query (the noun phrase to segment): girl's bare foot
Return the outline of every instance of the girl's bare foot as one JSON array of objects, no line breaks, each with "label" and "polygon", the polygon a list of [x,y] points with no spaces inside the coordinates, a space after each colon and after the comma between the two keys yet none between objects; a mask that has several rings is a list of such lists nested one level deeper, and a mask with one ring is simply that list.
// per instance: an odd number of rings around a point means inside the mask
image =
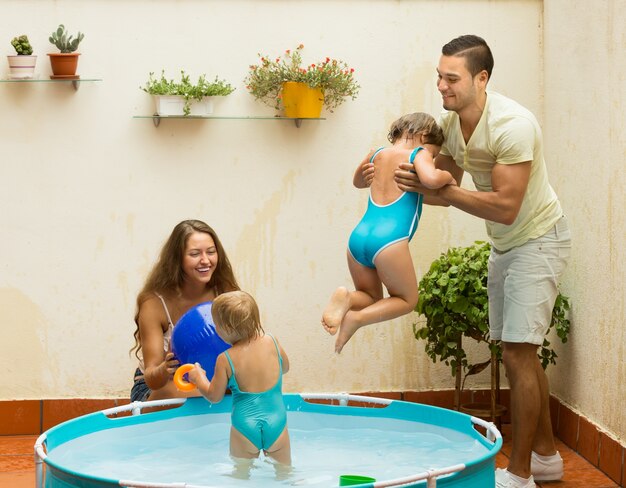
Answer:
[{"label": "girl's bare foot", "polygon": [[343,319],[350,307],[349,291],[344,287],[338,287],[332,295],[329,302],[324,311],[322,317],[322,325],[327,332],[332,335],[336,334],[342,324]]},{"label": "girl's bare foot", "polygon": [[349,315],[344,318],[339,331],[335,344],[335,351],[338,355],[342,350],[345,345],[351,338],[354,334],[361,326],[349,320]]}]

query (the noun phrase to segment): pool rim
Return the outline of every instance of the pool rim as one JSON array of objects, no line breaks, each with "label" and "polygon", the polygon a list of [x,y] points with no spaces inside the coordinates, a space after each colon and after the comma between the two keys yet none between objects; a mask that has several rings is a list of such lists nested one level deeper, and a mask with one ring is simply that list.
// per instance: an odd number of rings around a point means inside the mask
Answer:
[{"label": "pool rim", "polygon": [[[428,415],[429,419],[420,418],[420,422],[452,429],[475,438],[487,449],[486,453],[467,462],[443,468],[430,470],[405,477],[361,485],[359,487],[393,486],[426,480],[429,488],[436,485],[436,478],[447,474],[449,479],[460,475],[462,471],[486,462],[500,451],[503,442],[501,434],[494,423],[464,413],[435,406],[389,399],[340,393],[284,393],[285,403],[288,411],[396,419],[396,420],[417,421],[408,414],[420,410]],[[50,439],[69,428],[72,437],[65,433],[52,449],[79,436],[73,435],[83,430],[81,435],[124,426],[170,419],[176,417],[197,415],[209,412],[200,412],[201,406],[206,407],[207,402],[201,398],[177,398],[145,402],[136,402],[95,412],[72,419],[53,427],[40,435],[35,444],[36,488],[44,488],[44,464],[54,471],[86,481],[92,481],[113,486],[174,488],[182,485],[174,483],[159,483],[111,479],[74,471],[59,465],[48,458],[45,448]],[[210,405],[211,413],[229,413],[231,402],[227,401]],[[175,406],[179,408],[143,413],[142,410],[153,407]],[[432,417],[442,417],[452,422],[453,426],[430,421]],[[89,421],[95,421],[96,425],[102,428],[83,431],[86,424],[91,425]],[[378,405],[384,408],[375,408],[358,405],[350,405],[350,402]],[[108,416],[131,411],[132,415],[112,418]],[[476,425],[485,429],[485,436],[477,430]],[[76,433],[72,428],[78,428]]]}]

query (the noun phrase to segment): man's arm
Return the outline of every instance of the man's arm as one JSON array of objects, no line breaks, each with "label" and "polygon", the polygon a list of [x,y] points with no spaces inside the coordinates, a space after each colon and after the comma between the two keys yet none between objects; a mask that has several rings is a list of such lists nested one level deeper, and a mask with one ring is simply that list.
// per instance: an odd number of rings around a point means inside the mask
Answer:
[{"label": "man's arm", "polygon": [[528,185],[531,167],[531,161],[514,164],[495,164],[492,170],[492,191],[488,192],[473,191],[464,189],[457,186],[449,185],[438,190],[438,196],[451,205],[475,216],[495,222],[507,225],[511,225],[517,217]]},{"label": "man's arm", "polygon": [[496,164],[492,170],[492,192],[483,192],[468,190],[460,187],[463,171],[450,156],[438,155],[436,161],[437,168],[449,171],[453,176],[459,186],[450,185],[434,190],[429,190],[420,183],[410,164],[401,164],[400,169],[396,171],[395,179],[401,190],[421,193],[425,195],[424,203],[432,205],[447,206],[451,205],[478,217],[507,225],[512,224],[518,215],[528,184],[531,166],[530,161],[507,165]]}]

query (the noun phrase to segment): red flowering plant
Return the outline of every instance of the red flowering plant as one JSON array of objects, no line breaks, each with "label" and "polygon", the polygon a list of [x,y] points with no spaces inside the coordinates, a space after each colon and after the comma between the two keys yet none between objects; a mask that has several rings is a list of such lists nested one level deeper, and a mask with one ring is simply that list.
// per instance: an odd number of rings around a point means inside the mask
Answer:
[{"label": "red flowering plant", "polygon": [[250,66],[250,71],[244,81],[247,89],[256,99],[278,110],[281,106],[281,96],[282,84],[289,81],[306,83],[310,88],[320,88],[324,96],[324,106],[331,112],[342,103],[348,97],[355,99],[360,88],[354,77],[354,69],[349,67],[346,62],[326,57],[323,61],[303,66],[301,52],[305,45],[301,44],[294,50],[286,50],[282,57],[273,58],[259,54],[260,64]]}]

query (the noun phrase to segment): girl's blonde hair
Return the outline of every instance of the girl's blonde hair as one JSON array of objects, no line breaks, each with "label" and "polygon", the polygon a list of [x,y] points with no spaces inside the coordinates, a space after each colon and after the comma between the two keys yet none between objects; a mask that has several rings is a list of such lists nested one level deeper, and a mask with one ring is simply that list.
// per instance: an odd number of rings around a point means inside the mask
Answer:
[{"label": "girl's blonde hair", "polygon": [[213,300],[212,311],[212,316],[215,323],[225,330],[228,334],[238,338],[238,340],[250,340],[255,338],[264,333],[260,320],[259,310],[256,302],[251,295],[243,291],[231,291],[220,295]]},{"label": "girl's blonde hair", "polygon": [[440,146],[444,143],[444,136],[443,131],[432,116],[428,114],[420,112],[416,112],[402,116],[392,123],[387,137],[390,142],[394,143],[403,136],[407,139],[411,139],[418,135],[424,135],[425,139],[425,143]]}]

